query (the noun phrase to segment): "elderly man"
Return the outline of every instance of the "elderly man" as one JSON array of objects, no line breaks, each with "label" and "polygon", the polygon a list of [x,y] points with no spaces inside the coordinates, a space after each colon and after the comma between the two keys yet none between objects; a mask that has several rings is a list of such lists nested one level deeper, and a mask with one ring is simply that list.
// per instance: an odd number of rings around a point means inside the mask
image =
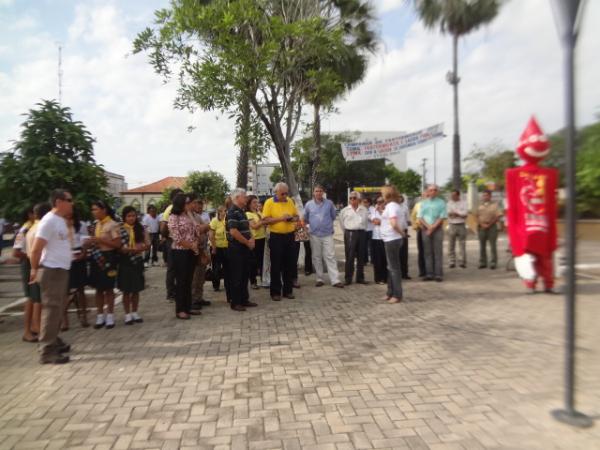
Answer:
[{"label": "elderly man", "polygon": [[73,196],[65,190],[54,190],[51,195],[50,201],[53,209],[44,216],[39,224],[31,252],[30,260],[31,264],[30,283],[39,282],[42,296],[42,310],[39,340],[41,353],[40,362],[44,364],[63,364],[69,362],[69,357],[62,354],[70,351],[70,346],[62,341],[58,335],[63,315],[67,304],[69,276],[72,258],[72,250],[71,246],[72,234],[67,224],[66,218],[72,216]]},{"label": "elderly man", "polygon": [[275,187],[273,197],[266,200],[262,211],[264,223],[268,225],[270,232],[269,243],[271,270],[270,293],[273,301],[280,301],[282,296],[289,299],[295,298],[293,294],[293,280],[296,271],[295,246],[294,234],[299,217],[298,212],[293,200],[289,198],[289,189],[286,183],[280,182]]},{"label": "elderly man", "polygon": [[336,216],[336,212],[335,207],[332,201],[324,198],[324,188],[320,185],[316,185],[313,192],[313,199],[308,202],[305,206],[304,215],[304,219],[309,229],[312,254],[312,260],[316,273],[316,286],[320,287],[324,285],[323,277],[323,260],[325,261],[330,280],[332,286],[343,289],[344,285],[340,282],[335,253],[335,249],[333,236],[334,232],[334,223]]},{"label": "elderly man", "polygon": [[360,194],[354,190],[349,197],[349,205],[342,209],[339,216],[340,225],[344,234],[345,254],[345,281],[346,285],[351,285],[354,273],[354,261],[356,258],[356,282],[360,284],[368,284],[365,280],[364,273],[365,257],[366,233],[369,211],[360,203]]},{"label": "elderly man", "polygon": [[487,190],[482,194],[482,202],[479,206],[477,214],[478,224],[478,231],[480,246],[480,254],[479,269],[487,268],[487,242],[489,242],[491,252],[490,269],[495,269],[497,265],[497,246],[498,228],[497,223],[501,217],[502,213],[499,204],[492,200],[491,191]]},{"label": "elderly man", "polygon": [[456,264],[456,242],[458,239],[460,253],[459,260],[459,264],[461,268],[466,268],[466,244],[467,230],[465,224],[468,214],[467,203],[460,198],[460,190],[452,190],[451,199],[447,204],[447,212],[449,225],[448,230],[449,240],[448,244],[449,264],[449,268],[455,268]]},{"label": "elderly man", "polygon": [[443,281],[443,221],[447,217],[446,204],[444,200],[438,196],[439,190],[437,185],[433,184],[427,188],[427,199],[422,201],[417,217],[422,228],[422,235],[425,258],[425,266],[426,272],[425,281],[430,281],[434,279],[439,282]]},{"label": "elderly man", "polygon": [[232,205],[227,212],[226,219],[226,234],[228,242],[227,255],[230,273],[231,297],[231,309],[235,311],[245,311],[247,307],[254,307],[258,304],[249,301],[249,294],[248,287],[251,252],[254,248],[255,242],[251,234],[249,222],[245,214],[246,196],[246,190],[237,187],[231,194]]}]

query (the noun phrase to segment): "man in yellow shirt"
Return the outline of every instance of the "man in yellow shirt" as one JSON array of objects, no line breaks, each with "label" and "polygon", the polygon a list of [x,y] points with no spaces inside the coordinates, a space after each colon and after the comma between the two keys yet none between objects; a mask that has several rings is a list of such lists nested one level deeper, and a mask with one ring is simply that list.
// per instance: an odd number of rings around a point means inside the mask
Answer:
[{"label": "man in yellow shirt", "polygon": [[263,221],[268,225],[270,232],[269,244],[271,265],[271,274],[270,293],[273,301],[280,301],[282,296],[293,300],[293,280],[296,270],[296,264],[294,246],[294,232],[299,218],[297,209],[292,199],[289,198],[289,189],[286,183],[278,183],[274,188],[275,196],[266,201],[263,208]]}]

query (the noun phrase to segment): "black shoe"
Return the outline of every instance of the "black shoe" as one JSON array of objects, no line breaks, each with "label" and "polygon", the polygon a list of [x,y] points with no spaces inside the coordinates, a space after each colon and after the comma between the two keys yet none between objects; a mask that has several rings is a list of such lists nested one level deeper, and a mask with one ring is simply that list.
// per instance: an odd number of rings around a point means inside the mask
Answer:
[{"label": "black shoe", "polygon": [[368,285],[369,283],[368,281],[364,280],[357,280],[356,282],[357,284]]},{"label": "black shoe", "polygon": [[406,276],[402,276],[402,279],[409,280],[410,280],[413,278],[408,275],[404,275]]},{"label": "black shoe", "polygon": [[478,269],[483,269],[487,267],[487,265],[485,264],[480,264],[478,267]]},{"label": "black shoe", "polygon": [[199,302],[202,306],[209,306],[211,305],[211,301],[205,300],[204,299]]},{"label": "black shoe", "polygon": [[496,269],[496,265],[495,264],[491,264],[490,267],[491,270],[495,270]]},{"label": "black shoe", "polygon": [[454,264],[450,264],[449,267],[451,269],[455,268],[457,266]]},{"label": "black shoe", "polygon": [[246,302],[248,303],[244,303],[243,306],[247,308],[250,307],[257,307],[258,305],[257,303],[251,302]]},{"label": "black shoe", "polygon": [[98,323],[94,324],[93,328],[96,329],[100,329],[104,327],[105,326],[105,322],[103,322],[99,324]]},{"label": "black shoe", "polygon": [[128,320],[126,320],[124,321],[125,325],[132,325],[136,322],[132,319]]},{"label": "black shoe", "polygon": [[272,302],[273,301],[281,301],[281,296],[277,295],[271,295]]},{"label": "black shoe", "polygon": [[187,313],[190,315],[194,315],[197,316],[202,315],[202,312],[201,312],[197,310],[193,310],[193,309]]},{"label": "black shoe", "polygon": [[338,288],[344,288],[344,284],[343,284],[340,282],[336,283],[333,286],[333,287]]},{"label": "black shoe", "polygon": [[460,267],[464,269],[465,267],[466,269],[466,264],[460,264]]},{"label": "black shoe", "polygon": [[246,308],[242,305],[232,305],[231,308],[232,310],[240,312],[246,311]]},{"label": "black shoe", "polygon": [[435,277],[435,281],[438,282],[442,282],[443,280],[443,278],[441,277]]},{"label": "black shoe", "polygon": [[202,305],[200,301],[196,301],[192,303],[191,308],[191,309],[196,310],[200,310],[202,309]]},{"label": "black shoe", "polygon": [[282,296],[285,298],[290,299],[295,299],[295,296],[292,294],[287,294]]},{"label": "black shoe", "polygon": [[427,282],[429,281],[433,281],[434,278],[429,276],[425,276],[423,279],[423,281]]},{"label": "black shoe", "polygon": [[70,360],[69,356],[64,355],[60,354],[52,354],[50,355],[45,355],[41,356],[40,361],[41,364],[64,364],[69,362]]},{"label": "black shoe", "polygon": [[324,286],[324,282],[322,281],[317,281],[315,285],[316,287],[320,287]]},{"label": "black shoe", "polygon": [[143,318],[140,317],[136,319],[133,319],[135,323],[142,323],[144,322]]},{"label": "black shoe", "polygon": [[105,327],[107,329],[113,329],[115,326],[114,322],[113,324],[106,324]]}]

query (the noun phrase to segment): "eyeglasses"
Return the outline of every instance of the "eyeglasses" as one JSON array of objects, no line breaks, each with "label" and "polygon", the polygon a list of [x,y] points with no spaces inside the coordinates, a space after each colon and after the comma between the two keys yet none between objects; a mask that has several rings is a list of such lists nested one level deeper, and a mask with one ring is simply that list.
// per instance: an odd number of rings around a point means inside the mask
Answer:
[{"label": "eyeglasses", "polygon": [[282,192],[278,195],[283,196],[287,196],[288,194],[288,192]]},{"label": "eyeglasses", "polygon": [[65,198],[63,198],[59,200],[65,201],[71,203],[73,203],[73,198],[69,197]]},{"label": "eyeglasses", "polygon": [[350,200],[358,200],[358,197],[349,197]]}]

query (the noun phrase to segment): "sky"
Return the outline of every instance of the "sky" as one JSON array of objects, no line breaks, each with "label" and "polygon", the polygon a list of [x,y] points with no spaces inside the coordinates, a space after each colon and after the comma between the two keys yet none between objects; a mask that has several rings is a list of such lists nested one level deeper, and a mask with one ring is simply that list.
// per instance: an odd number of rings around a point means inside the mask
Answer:
[{"label": "sky", "polygon": [[[23,115],[41,100],[58,98],[58,45],[62,46],[63,85],[62,104],[71,108],[75,119],[82,121],[95,138],[96,159],[108,170],[124,175],[131,188],[169,176],[183,176],[192,170],[217,170],[234,184],[236,153],[233,122],[215,112],[188,112],[173,109],[176,84],[165,84],[148,63],[145,54],[132,55],[132,42],[138,32],[151,24],[155,10],[169,5],[167,0],[0,0],[0,151],[6,151],[19,136]],[[463,157],[467,155],[474,145],[485,146],[495,141],[513,149],[531,114],[535,114],[544,130],[550,134],[564,125],[562,54],[549,0],[507,0],[495,21],[462,39],[459,44],[460,120]],[[437,31],[424,29],[407,0],[375,0],[380,40],[379,51],[373,56],[365,80],[337,104],[337,113],[323,119],[323,132],[350,130],[411,132],[443,121],[448,137],[437,144],[437,182],[444,183],[451,174],[452,90],[444,79],[451,66],[451,39]],[[600,1],[588,1],[582,18],[576,58],[577,76],[577,122],[580,126],[593,122],[600,112],[600,39],[593,27],[600,23]],[[422,159],[427,158],[428,181],[433,181],[433,148],[425,147],[408,153],[408,166],[420,172]]]}]

